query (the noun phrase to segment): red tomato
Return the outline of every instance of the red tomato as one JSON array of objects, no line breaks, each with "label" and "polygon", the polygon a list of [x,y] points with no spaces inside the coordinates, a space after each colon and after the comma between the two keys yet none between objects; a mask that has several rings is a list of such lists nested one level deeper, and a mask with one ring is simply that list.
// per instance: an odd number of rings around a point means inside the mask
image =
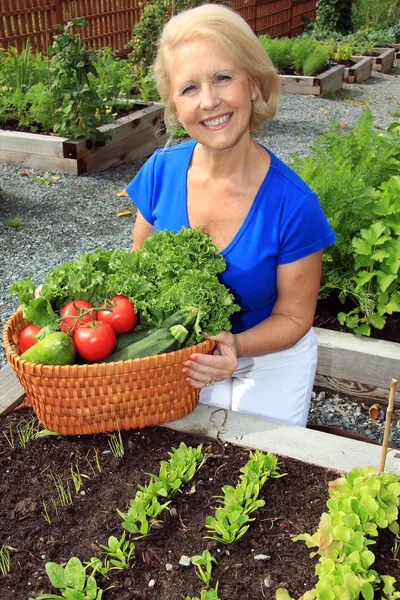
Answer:
[{"label": "red tomato", "polygon": [[103,321],[95,321],[95,323],[82,323],[76,330],[73,337],[77,351],[85,360],[93,362],[104,359],[114,350],[116,343],[116,335],[110,324]]},{"label": "red tomato", "polygon": [[[112,312],[106,310],[102,311],[103,310],[98,311],[97,320],[109,323],[117,334],[121,334],[129,332],[136,326],[137,320],[137,316],[134,310],[134,305],[126,296],[118,295],[111,298],[110,302],[115,305],[110,306]],[[100,306],[109,306],[109,300]]]},{"label": "red tomato", "polygon": [[19,339],[19,344],[21,355],[27,350],[34,345],[40,341],[32,336],[40,332],[41,328],[36,325],[28,325],[21,333]]},{"label": "red tomato", "polygon": [[[69,333],[73,332],[84,323],[88,323],[92,321],[92,319],[89,313],[84,315],[78,319],[72,318],[78,315],[79,310],[84,309],[93,308],[93,305],[83,300],[77,300],[68,302],[62,309],[61,312],[61,317],[72,317],[70,318],[66,318],[61,321],[60,329],[64,332]],[[94,311],[93,315],[96,320],[96,314]]]}]

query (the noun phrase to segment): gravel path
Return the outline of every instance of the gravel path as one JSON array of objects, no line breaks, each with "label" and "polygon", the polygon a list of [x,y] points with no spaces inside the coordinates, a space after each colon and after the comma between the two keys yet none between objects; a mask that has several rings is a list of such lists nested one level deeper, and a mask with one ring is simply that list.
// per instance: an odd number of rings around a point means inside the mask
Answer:
[{"label": "gravel path", "polygon": [[[0,328],[17,305],[17,300],[8,294],[8,288],[13,281],[29,276],[38,284],[42,282],[48,270],[97,247],[110,248],[130,248],[134,214],[118,218],[117,213],[129,206],[129,198],[118,197],[144,162],[137,162],[116,167],[100,173],[76,177],[56,171],[48,172],[20,168],[0,163]],[[373,114],[375,126],[382,130],[393,121],[400,118],[400,69],[387,75],[376,72],[364,85],[346,85],[333,99],[285,94],[282,98],[279,113],[273,122],[264,126],[257,134],[257,139],[288,163],[292,154],[306,155],[313,139],[328,126],[330,118],[342,122],[344,128],[352,127],[364,108],[369,107]],[[333,416],[341,416],[343,429],[350,425],[344,416],[333,407],[338,405],[328,397],[322,398],[324,410],[320,411],[321,399],[316,395],[310,418],[310,422],[329,421],[330,408]],[[353,425],[355,429],[376,439],[381,433],[382,426],[376,431],[377,420],[370,431],[356,421]],[[22,225],[17,230],[3,223],[8,217],[20,217]],[[0,351],[0,368],[6,364],[2,345]],[[400,447],[400,428],[394,443]],[[51,177],[61,177],[54,181]]]}]

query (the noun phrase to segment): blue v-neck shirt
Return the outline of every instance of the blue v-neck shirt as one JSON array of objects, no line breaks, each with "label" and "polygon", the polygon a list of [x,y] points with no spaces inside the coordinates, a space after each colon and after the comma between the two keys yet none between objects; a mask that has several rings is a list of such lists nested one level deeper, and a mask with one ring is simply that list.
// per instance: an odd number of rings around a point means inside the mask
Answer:
[{"label": "blue v-neck shirt", "polygon": [[[271,158],[270,167],[241,226],[232,240],[220,253],[226,261],[226,269],[218,278],[230,288],[241,308],[240,312],[234,314],[231,319],[233,334],[248,329],[270,316],[277,297],[276,277],[278,265],[292,262],[318,251],[335,241],[335,236],[324,214],[316,196],[295,172],[268,150]],[[173,147],[157,150],[144,165],[127,188],[127,192],[144,218],[154,227],[154,231],[162,229],[177,231],[183,226],[190,227],[187,209],[187,174],[196,142],[190,141]]]}]

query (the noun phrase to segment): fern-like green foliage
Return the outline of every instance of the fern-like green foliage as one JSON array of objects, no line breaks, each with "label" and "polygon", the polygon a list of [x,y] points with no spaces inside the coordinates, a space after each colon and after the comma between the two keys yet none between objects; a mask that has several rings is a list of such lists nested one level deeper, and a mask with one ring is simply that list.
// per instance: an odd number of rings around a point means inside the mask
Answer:
[{"label": "fern-like green foliage", "polygon": [[304,75],[309,76],[321,70],[327,63],[329,59],[329,52],[328,48],[323,46],[319,46],[309,55],[306,58],[303,62],[302,69]]},{"label": "fern-like green foliage", "polygon": [[285,38],[271,38],[267,35],[263,35],[258,38],[266,50],[272,62],[279,73],[284,73],[292,67],[292,53],[293,39],[284,37]]},{"label": "fern-like green foliage", "polygon": [[371,112],[367,108],[359,118],[353,130],[345,134],[338,122],[333,121],[328,132],[323,134],[313,142],[310,156],[303,158],[294,156],[292,166],[317,194],[324,211],[337,237],[336,243],[328,247],[324,253],[324,265],[320,297],[327,297],[334,289],[338,290],[340,297],[355,296],[356,304],[368,307],[372,298],[356,289],[352,279],[354,272],[354,259],[352,251],[352,238],[371,223],[372,215],[365,214],[364,208],[365,204],[371,202],[377,188],[392,176],[400,173],[400,145],[397,137],[378,133],[373,130],[373,120]]}]

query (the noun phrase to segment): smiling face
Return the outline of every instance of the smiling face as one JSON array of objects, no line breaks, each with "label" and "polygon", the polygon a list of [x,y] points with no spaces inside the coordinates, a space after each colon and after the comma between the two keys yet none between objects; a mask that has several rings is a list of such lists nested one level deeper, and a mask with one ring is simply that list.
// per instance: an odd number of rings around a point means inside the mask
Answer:
[{"label": "smiling face", "polygon": [[182,44],[171,52],[171,63],[173,67],[171,75],[171,88],[172,102],[177,116],[191,137],[209,149],[222,150],[233,147],[241,141],[250,137],[250,119],[252,107],[252,93],[256,92],[256,87],[250,80],[246,71],[224,52],[214,40],[205,38]]}]

